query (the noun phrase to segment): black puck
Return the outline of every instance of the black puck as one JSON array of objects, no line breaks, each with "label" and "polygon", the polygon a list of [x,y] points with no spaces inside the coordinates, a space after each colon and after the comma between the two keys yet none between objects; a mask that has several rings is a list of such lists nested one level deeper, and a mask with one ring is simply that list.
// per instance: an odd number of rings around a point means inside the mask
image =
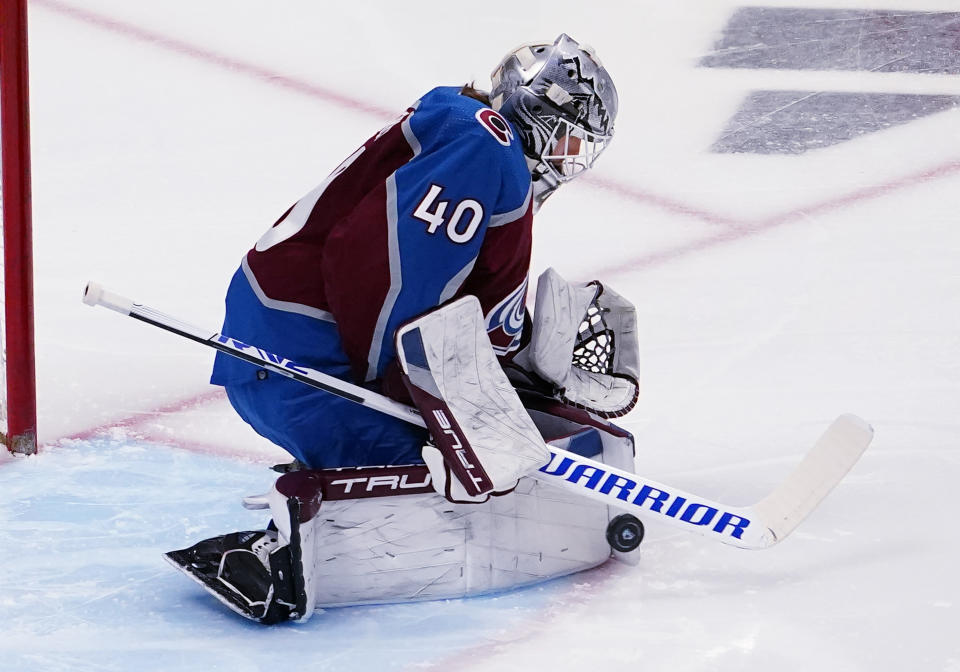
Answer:
[{"label": "black puck", "polygon": [[635,550],[640,544],[644,536],[644,527],[641,521],[631,514],[620,514],[610,521],[607,528],[606,538],[610,546],[616,551],[626,553]]}]

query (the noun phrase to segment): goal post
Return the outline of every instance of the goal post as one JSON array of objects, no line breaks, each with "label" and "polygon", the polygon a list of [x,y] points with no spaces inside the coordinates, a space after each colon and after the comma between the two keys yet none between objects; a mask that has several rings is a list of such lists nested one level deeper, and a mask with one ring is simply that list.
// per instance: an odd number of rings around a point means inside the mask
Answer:
[{"label": "goal post", "polygon": [[3,275],[0,298],[3,304],[2,320],[3,356],[1,375],[6,384],[0,389],[0,426],[7,449],[14,453],[31,454],[37,450],[34,333],[29,114],[27,36],[27,0],[1,0],[0,5],[0,130],[2,134],[2,207]]}]

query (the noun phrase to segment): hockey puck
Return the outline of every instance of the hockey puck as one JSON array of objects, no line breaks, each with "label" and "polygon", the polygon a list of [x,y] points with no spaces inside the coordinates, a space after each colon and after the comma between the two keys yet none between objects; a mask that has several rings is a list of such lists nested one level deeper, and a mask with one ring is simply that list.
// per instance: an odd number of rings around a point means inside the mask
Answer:
[{"label": "hockey puck", "polygon": [[630,514],[620,514],[610,521],[607,528],[606,539],[613,550],[625,553],[635,550],[640,544],[644,536],[644,526],[638,518]]}]

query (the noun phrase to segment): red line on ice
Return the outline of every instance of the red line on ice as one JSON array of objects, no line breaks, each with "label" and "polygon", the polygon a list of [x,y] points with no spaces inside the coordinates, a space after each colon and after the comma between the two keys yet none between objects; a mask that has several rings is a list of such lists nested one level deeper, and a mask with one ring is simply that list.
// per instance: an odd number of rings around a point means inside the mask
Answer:
[{"label": "red line on ice", "polygon": [[653,206],[672,213],[691,217],[712,224],[724,226],[736,226],[740,224],[740,220],[710,212],[672,199],[654,194],[632,185],[628,185],[599,175],[587,174],[577,179],[584,183],[611,193],[622,198]]},{"label": "red line on ice", "polygon": [[[751,236],[816,215],[834,211],[857,203],[874,199],[924,182],[949,176],[960,172],[960,160],[954,159],[920,171],[906,175],[884,183],[865,187],[858,190],[762,218],[752,219],[729,219],[697,217],[711,223],[723,223],[725,227],[717,231],[675,246],[635,257],[629,260],[594,270],[599,277],[608,277],[645,269],[663,263],[670,262],[688,254]],[[683,214],[697,215],[695,209]]]},{"label": "red line on ice", "polygon": [[365,102],[339,93],[230,56],[117,19],[95,12],[66,4],[57,0],[31,0],[31,4],[120,35],[143,42],[238,73],[244,74],[272,85],[298,92],[349,109],[386,119],[397,115],[396,111]]},{"label": "red line on ice", "polygon": [[216,388],[187,398],[171,402],[154,409],[137,413],[115,420],[109,421],[63,438],[78,439],[84,440],[94,438],[112,428],[131,428],[149,421],[158,419],[164,416],[191,410],[210,402],[224,398],[224,392],[222,388]]},{"label": "red line on ice", "polygon": [[288,462],[293,458],[284,453],[280,447],[269,449],[242,444],[242,449],[236,445],[214,444],[187,440],[182,437],[169,436],[161,432],[146,431],[138,434],[138,439],[146,443],[172,447],[193,453],[228,458],[236,461],[266,463]]},{"label": "red line on ice", "polygon": [[135,432],[137,440],[149,443],[172,446],[181,449],[200,454],[214,455],[243,460],[273,460],[282,459],[281,449],[269,450],[255,447],[197,442],[157,432],[145,425],[168,416],[191,411],[210,403],[227,399],[222,387],[212,387],[206,391],[178,400],[167,403],[151,410],[139,411],[123,417],[107,421],[75,433],[45,441],[41,447],[55,444],[62,440],[89,440],[104,436],[112,429],[117,428],[129,429]]}]

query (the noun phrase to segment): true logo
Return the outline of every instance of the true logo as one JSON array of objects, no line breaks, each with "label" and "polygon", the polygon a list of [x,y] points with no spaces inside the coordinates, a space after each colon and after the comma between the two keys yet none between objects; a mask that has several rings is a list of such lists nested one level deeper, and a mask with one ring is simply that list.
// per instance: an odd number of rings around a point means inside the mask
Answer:
[{"label": "true logo", "polygon": [[478,493],[483,491],[484,475],[471,460],[472,450],[461,441],[451,422],[443,410],[437,409],[432,412],[439,425],[442,433],[448,437],[450,447],[468,476],[474,485]]},{"label": "true logo", "polygon": [[[352,495],[357,498],[358,493],[372,493],[378,489],[384,489],[391,492],[383,492],[379,494],[399,494],[393,491],[416,490],[420,493],[430,485],[430,473],[426,472],[418,475],[420,481],[413,481],[410,474],[388,474],[368,477],[364,476],[331,480],[329,486],[339,486],[342,490],[342,495]],[[331,499],[339,499],[342,497],[327,497]]]}]

